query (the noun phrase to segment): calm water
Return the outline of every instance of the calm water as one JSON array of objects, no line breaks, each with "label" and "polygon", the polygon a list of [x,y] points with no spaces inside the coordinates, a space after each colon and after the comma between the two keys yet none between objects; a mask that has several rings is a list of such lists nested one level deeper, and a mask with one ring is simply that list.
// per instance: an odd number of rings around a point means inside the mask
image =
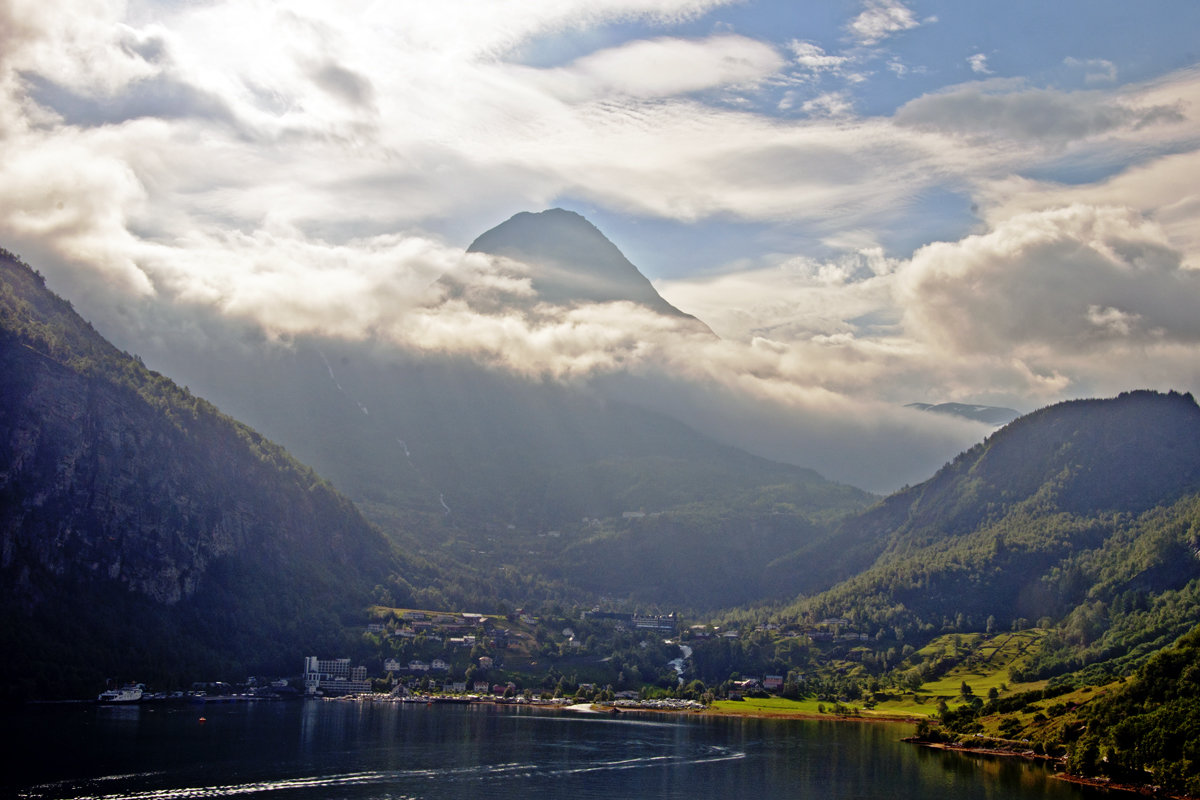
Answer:
[{"label": "calm water", "polygon": [[886,798],[892,800],[1083,798],[1082,790],[1048,778],[1045,769],[1016,760],[978,759],[932,751],[898,742],[910,729],[899,725],[798,721],[743,720],[625,714],[618,717],[485,706],[434,706],[314,702],[169,707],[44,709],[0,718],[7,730],[1,794],[6,797],[165,800],[250,796],[282,800],[328,798],[427,798],[443,800],[462,798],[705,798]]}]

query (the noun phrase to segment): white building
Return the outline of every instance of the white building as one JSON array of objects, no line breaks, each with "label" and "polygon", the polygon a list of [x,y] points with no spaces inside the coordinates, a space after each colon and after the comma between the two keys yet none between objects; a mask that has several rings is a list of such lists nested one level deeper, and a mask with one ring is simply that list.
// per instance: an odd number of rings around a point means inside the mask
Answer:
[{"label": "white building", "polygon": [[350,658],[328,659],[320,659],[315,656],[305,657],[304,670],[304,682],[306,695],[323,694],[329,696],[370,693],[371,683],[367,680],[365,667],[350,667]]}]

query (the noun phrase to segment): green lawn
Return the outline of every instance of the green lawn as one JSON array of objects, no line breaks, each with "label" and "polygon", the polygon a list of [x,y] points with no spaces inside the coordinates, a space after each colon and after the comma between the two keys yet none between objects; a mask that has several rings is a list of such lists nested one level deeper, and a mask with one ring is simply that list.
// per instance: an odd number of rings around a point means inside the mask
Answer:
[{"label": "green lawn", "polygon": [[937,712],[937,699],[929,696],[907,694],[897,700],[889,700],[878,703],[874,709],[874,713],[890,716],[899,716],[917,718],[934,716]]},{"label": "green lawn", "polygon": [[[714,702],[710,708],[725,713],[765,716],[814,715],[819,713],[818,700],[792,700],[776,697],[768,698],[749,698],[741,701],[725,700],[719,700]],[[823,704],[829,706],[833,704]]]},{"label": "green lawn", "polygon": [[[835,703],[813,699],[791,700],[775,697],[765,698],[750,698],[740,701],[720,700],[713,703],[711,707],[717,713],[761,717],[794,717],[839,718],[834,712]],[[842,707],[851,708],[857,705],[859,717],[866,719],[904,718],[926,716],[936,711],[936,703],[921,705],[909,700],[883,702],[873,710],[864,709],[861,703],[847,703]]]}]

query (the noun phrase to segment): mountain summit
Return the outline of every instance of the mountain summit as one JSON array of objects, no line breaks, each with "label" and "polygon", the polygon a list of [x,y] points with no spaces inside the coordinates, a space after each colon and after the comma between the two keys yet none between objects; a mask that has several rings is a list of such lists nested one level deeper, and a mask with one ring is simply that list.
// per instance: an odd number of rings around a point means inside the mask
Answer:
[{"label": "mountain summit", "polygon": [[591,303],[632,302],[662,314],[694,321],[699,327],[704,324],[667,302],[646,278],[601,231],[580,214],[556,207],[539,213],[521,212],[479,236],[468,248],[468,252],[504,257],[525,265],[538,301],[560,306],[572,306]]}]

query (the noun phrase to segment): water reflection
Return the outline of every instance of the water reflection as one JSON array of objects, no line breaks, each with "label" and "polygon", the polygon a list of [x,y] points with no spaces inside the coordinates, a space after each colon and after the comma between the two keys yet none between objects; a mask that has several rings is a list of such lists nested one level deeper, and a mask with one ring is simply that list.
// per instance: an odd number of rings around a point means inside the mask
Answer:
[{"label": "water reflection", "polygon": [[205,725],[195,709],[111,714],[93,709],[54,714],[26,714],[14,722],[28,732],[2,788],[25,798],[183,799],[259,795],[311,800],[318,798],[523,798],[531,796],[697,798],[887,797],[891,800],[1078,798],[1076,787],[1050,780],[1042,767],[1015,760],[983,760],[899,743],[909,728],[897,725],[626,714],[615,717],[487,706],[460,707],[320,702],[298,702],[204,708]]}]

